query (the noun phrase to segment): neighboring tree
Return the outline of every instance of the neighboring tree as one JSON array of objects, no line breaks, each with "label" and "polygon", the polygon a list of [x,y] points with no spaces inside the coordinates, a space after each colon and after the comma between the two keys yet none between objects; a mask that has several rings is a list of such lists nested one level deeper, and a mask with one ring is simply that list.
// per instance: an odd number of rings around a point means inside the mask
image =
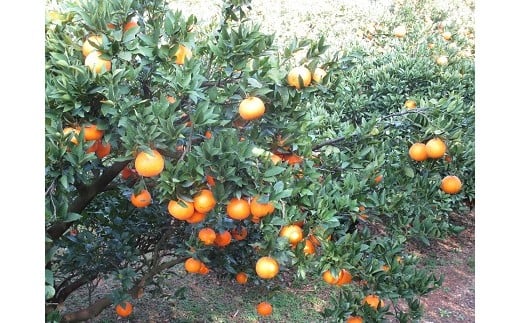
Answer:
[{"label": "neighboring tree", "polygon": [[[274,35],[264,35],[258,25],[247,19],[249,0],[223,2],[221,22],[210,31],[199,31],[196,17],[170,11],[163,0],[87,0],[48,4],[46,31],[46,150],[46,320],[73,322],[93,318],[110,305],[122,318],[132,314],[132,302],[161,273],[181,263],[189,273],[204,274],[213,271],[235,277],[241,271],[240,281],[255,280],[262,284],[282,284],[278,272],[290,272],[296,277],[319,276],[342,291],[322,315],[342,319],[357,315],[369,322],[393,315],[403,322],[421,317],[419,297],[440,286],[441,279],[417,266],[418,258],[406,252],[406,242],[419,240],[425,243],[463,229],[450,222],[451,212],[465,212],[474,199],[474,117],[473,60],[452,53],[448,65],[438,65],[425,40],[387,37],[387,45],[419,48],[414,57],[402,50],[392,55],[377,55],[359,47],[326,59],[325,39],[297,40],[280,50],[274,46]],[[113,279],[118,288],[96,301],[88,300],[80,311],[61,313],[59,305],[82,286],[93,292],[102,279]],[[264,303],[260,315],[269,315],[274,308]],[[420,147],[409,155],[409,149],[416,141],[427,145]],[[298,61],[294,54],[303,50],[307,54]],[[446,182],[440,182],[447,175],[457,176]],[[415,105],[403,103],[413,96]]]}]

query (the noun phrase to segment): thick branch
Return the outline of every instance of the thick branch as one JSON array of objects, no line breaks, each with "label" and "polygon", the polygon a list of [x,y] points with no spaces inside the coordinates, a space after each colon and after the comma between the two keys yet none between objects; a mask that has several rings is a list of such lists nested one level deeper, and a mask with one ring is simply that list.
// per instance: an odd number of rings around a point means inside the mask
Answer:
[{"label": "thick branch", "polygon": [[337,138],[328,140],[318,144],[313,147],[312,146],[312,151],[314,151],[318,150],[324,146],[331,145],[332,145],[338,142],[342,141],[346,139],[344,136],[342,136]]},{"label": "thick branch", "polygon": [[[85,193],[78,196],[69,206],[68,212],[73,213],[81,213],[84,209],[96,195],[105,190],[106,187],[121,171],[131,160],[126,161],[116,162],[112,166],[104,170],[103,174],[94,182],[86,187],[84,191]],[[47,233],[52,240],[55,240],[61,236],[74,222],[65,222],[61,221],[53,224],[47,229]]]},{"label": "thick branch", "polygon": [[[64,322],[78,322],[85,321],[98,315],[106,308],[112,304],[112,300],[107,295],[94,303],[90,306],[84,309],[75,312],[69,313],[64,314],[61,321]],[[142,277],[140,281],[133,286],[129,292],[133,298],[137,298],[141,295],[142,290],[155,275],[165,270],[185,261],[186,258],[178,258],[160,264],[160,265],[154,267],[147,273]]]}]

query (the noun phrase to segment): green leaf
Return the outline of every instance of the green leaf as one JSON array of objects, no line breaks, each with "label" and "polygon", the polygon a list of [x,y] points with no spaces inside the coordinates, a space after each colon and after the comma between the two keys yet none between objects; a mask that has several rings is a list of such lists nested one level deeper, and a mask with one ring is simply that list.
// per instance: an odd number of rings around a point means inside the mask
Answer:
[{"label": "green leaf", "polygon": [[248,78],[248,83],[251,87],[258,88],[262,88],[262,84],[260,82],[253,78]]},{"label": "green leaf", "polygon": [[53,286],[47,285],[45,287],[45,299],[47,300],[51,298],[55,295],[55,290]]},{"label": "green leaf", "polygon": [[269,169],[265,172],[264,177],[272,177],[277,175],[283,172],[285,169],[284,167],[276,166]]},{"label": "green leaf", "polygon": [[409,167],[405,167],[404,170],[404,172],[407,177],[414,178],[414,176],[415,174],[413,169]]},{"label": "green leaf", "polygon": [[81,218],[81,214],[75,213],[68,213],[66,219],[63,221],[68,222],[72,222],[80,219]]}]

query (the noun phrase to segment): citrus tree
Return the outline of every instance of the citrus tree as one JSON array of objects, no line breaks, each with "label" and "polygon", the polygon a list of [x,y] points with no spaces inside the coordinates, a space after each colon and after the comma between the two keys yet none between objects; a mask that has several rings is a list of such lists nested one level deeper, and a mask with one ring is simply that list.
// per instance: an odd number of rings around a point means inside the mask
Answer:
[{"label": "citrus tree", "polygon": [[[296,279],[317,276],[339,291],[322,314],[327,320],[378,321],[393,316],[403,322],[421,317],[419,297],[440,286],[442,279],[418,266],[418,258],[406,250],[408,241],[427,243],[463,229],[450,221],[451,212],[464,212],[474,199],[474,116],[473,61],[467,54],[462,32],[458,34],[459,47],[454,46],[436,29],[443,16],[433,11],[428,23],[409,23],[408,29],[393,20],[360,32],[376,44],[371,48],[355,46],[329,56],[325,39],[296,39],[282,48],[275,46],[274,35],[264,34],[257,23],[248,19],[249,0],[223,1],[221,20],[207,29],[198,26],[196,17],[169,10],[167,2],[132,0],[80,1],[47,3],[45,64],[46,86],[45,150],[46,258],[46,315],[48,321],[81,321],[95,317],[107,307],[114,307],[114,316],[132,316],[132,299],[140,297],[158,275],[178,265],[194,276],[215,272],[235,278],[241,284],[282,285],[281,271]],[[102,280],[112,280],[117,287],[103,298],[86,300],[81,310],[65,312],[58,306],[82,287],[92,293]],[[268,316],[275,310],[267,300],[256,307],[260,316]],[[409,22],[414,7],[402,4],[400,18]]]}]

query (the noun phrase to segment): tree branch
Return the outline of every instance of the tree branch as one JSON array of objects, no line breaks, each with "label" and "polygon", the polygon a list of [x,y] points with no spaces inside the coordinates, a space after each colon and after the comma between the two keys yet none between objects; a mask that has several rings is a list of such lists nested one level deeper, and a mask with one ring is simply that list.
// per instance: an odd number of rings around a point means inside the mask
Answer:
[{"label": "tree branch", "polygon": [[[112,301],[109,296],[105,296],[86,308],[72,313],[67,313],[62,316],[61,322],[78,322],[85,321],[100,314],[103,310],[112,304]],[[187,258],[178,258],[162,263],[159,265],[154,267],[146,274],[130,289],[129,293],[134,299],[139,297],[145,285],[157,274],[180,263],[184,262]]]},{"label": "tree branch", "polygon": [[[104,170],[103,174],[97,178],[97,180],[91,184],[85,187],[85,193],[80,195],[69,205],[68,212],[73,213],[81,213],[84,209],[96,195],[105,190],[106,187],[121,171],[131,160],[126,161],[116,162],[111,166]],[[50,226],[46,231],[49,237],[53,240],[55,240],[61,236],[74,222],[67,222],[59,221]]]}]

